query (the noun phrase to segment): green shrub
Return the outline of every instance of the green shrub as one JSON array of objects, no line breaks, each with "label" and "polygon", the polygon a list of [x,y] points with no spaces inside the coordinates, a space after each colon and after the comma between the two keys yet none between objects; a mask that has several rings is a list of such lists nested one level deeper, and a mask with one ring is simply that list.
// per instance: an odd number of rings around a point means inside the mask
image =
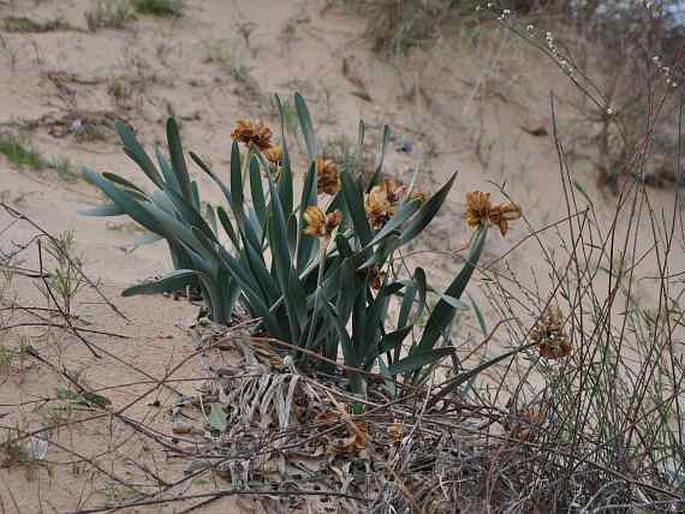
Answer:
[{"label": "green shrub", "polygon": [[131,0],[131,5],[136,12],[144,15],[165,16],[180,16],[182,5],[180,0]]},{"label": "green shrub", "polygon": [[[424,272],[420,267],[410,276],[396,276],[391,265],[398,249],[415,239],[438,213],[453,184],[455,175],[430,198],[413,190],[415,185],[402,186],[380,176],[390,132],[386,126],[376,172],[367,184],[348,167],[338,170],[334,162],[322,159],[309,112],[303,98],[296,94],[294,103],[310,161],[299,200],[295,199],[294,173],[282,122],[280,148],[271,143],[271,130],[262,123],[239,122],[233,136],[228,184],[195,153],[188,155],[214,181],[224,195],[227,207],[202,208],[196,183],[190,179],[175,119],[167,121],[168,158],[158,151],[155,165],[129,128],[120,123],[117,128],[125,152],[133,159],[156,187],[152,195],[118,175],[85,171],[85,176],[113,201],[89,212],[96,215],[127,215],[168,243],[176,270],[163,278],[127,289],[123,295],[156,293],[195,285],[201,289],[212,320],[229,324],[235,303],[239,298],[269,336],[305,350],[298,358],[319,354],[331,361],[341,353],[346,366],[360,370],[349,375],[352,389],[359,392],[364,388],[363,372],[377,366],[391,379],[403,375],[405,381],[420,382],[439,360],[454,353],[452,345],[437,346],[439,339],[447,334],[479,256],[488,232],[480,219],[468,261],[427,316],[423,315],[428,289]],[[390,323],[388,312],[393,300],[401,305],[397,316]],[[407,352],[402,351],[405,339],[418,333]],[[364,145],[364,126],[361,122],[357,142]],[[223,229],[229,244],[222,244],[218,226]],[[283,105],[277,96],[275,100],[283,118]],[[423,331],[414,324],[427,318]]]}]

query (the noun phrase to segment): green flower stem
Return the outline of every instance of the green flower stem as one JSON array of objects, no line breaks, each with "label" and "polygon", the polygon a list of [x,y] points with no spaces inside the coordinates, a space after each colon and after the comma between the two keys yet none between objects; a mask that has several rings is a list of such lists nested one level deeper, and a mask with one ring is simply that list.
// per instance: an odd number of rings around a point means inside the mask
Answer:
[{"label": "green flower stem", "polygon": [[317,278],[317,286],[314,299],[314,306],[312,314],[312,318],[309,329],[305,349],[311,349],[312,340],[314,333],[314,329],[317,320],[319,307],[319,299],[323,281],[325,268],[325,263],[327,251],[331,238],[329,236],[320,242],[319,261],[319,268]]}]

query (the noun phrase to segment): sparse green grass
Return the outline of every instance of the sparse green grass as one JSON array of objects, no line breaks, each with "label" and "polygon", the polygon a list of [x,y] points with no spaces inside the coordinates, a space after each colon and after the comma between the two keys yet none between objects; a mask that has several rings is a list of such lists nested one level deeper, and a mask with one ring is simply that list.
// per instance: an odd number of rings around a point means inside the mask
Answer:
[{"label": "sparse green grass", "polygon": [[29,460],[29,452],[27,447],[22,442],[17,440],[17,438],[20,434],[19,430],[4,429],[3,439],[0,443],[0,468],[9,468],[21,465],[27,463]]},{"label": "sparse green grass", "polygon": [[76,253],[76,248],[73,231],[65,231],[49,241],[48,253],[54,258],[55,266],[50,275],[49,283],[54,292],[61,299],[63,311],[68,314],[71,312],[71,305],[76,294],[80,289],[83,284],[83,278],[79,271],[81,264],[81,259]]},{"label": "sparse green grass", "polygon": [[64,180],[68,182],[76,182],[79,178],[79,174],[75,170],[70,161],[66,158],[59,158],[52,162],[51,165],[57,172],[59,177]]},{"label": "sparse green grass", "polygon": [[26,343],[22,343],[15,347],[6,346],[5,344],[0,343],[0,374],[2,370],[6,370],[13,367],[18,368],[22,368],[28,357],[29,353],[29,347]]},{"label": "sparse green grass", "polygon": [[182,4],[180,0],[131,0],[130,4],[136,12],[143,15],[164,16],[180,16],[182,7]]},{"label": "sparse green grass", "polygon": [[98,0],[94,7],[86,12],[85,15],[88,27],[92,32],[100,28],[114,28],[119,29],[124,28],[129,21],[133,18],[133,10],[128,0]]},{"label": "sparse green grass", "polygon": [[238,84],[236,91],[236,93],[247,97],[254,100],[258,100],[261,96],[262,91],[259,82],[254,77],[247,66],[240,64],[242,65],[235,66],[231,71],[231,75]]},{"label": "sparse green grass", "polygon": [[2,29],[8,32],[27,33],[39,33],[63,30],[75,30],[75,28],[70,24],[59,19],[55,19],[42,22],[36,21],[28,17],[12,16],[8,16],[2,19]]},{"label": "sparse green grass", "polygon": [[11,164],[23,169],[39,170],[45,168],[47,163],[41,156],[30,144],[30,143],[21,137],[9,134],[0,134],[0,154],[4,155]]},{"label": "sparse green grass", "polygon": [[54,169],[60,178],[69,182],[74,182],[78,180],[79,176],[70,162],[67,158],[57,158],[52,160],[46,159],[24,138],[16,135],[6,133],[4,134],[0,133],[0,154],[5,156],[9,163],[21,169],[28,169],[34,171],[39,171],[45,169]]},{"label": "sparse green grass", "polygon": [[208,49],[208,54],[206,61],[216,64],[220,67],[230,70],[233,66],[235,62],[233,51],[230,41],[227,39],[219,39],[213,42],[212,42]]}]

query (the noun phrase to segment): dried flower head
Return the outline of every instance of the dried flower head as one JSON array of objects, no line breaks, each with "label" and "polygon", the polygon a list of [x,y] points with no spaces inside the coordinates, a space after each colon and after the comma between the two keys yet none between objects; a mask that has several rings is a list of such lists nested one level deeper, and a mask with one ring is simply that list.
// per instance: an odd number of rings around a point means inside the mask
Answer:
[{"label": "dried flower head", "polygon": [[348,435],[345,437],[333,440],[327,450],[330,454],[337,455],[356,455],[365,450],[368,445],[369,438],[368,427],[367,423],[361,420],[348,421],[347,429]]},{"label": "dried flower head", "polygon": [[268,148],[266,148],[263,152],[265,159],[275,166],[279,166],[282,164],[283,154],[283,148],[279,145],[273,145]]},{"label": "dried flower head", "polygon": [[508,202],[497,205],[493,205],[490,199],[490,193],[485,193],[480,191],[468,192],[466,196],[467,202],[467,212],[466,221],[469,226],[474,227],[490,223],[497,226],[503,236],[507,234],[509,222],[518,219],[521,215],[521,210],[519,206],[512,202]]},{"label": "dried flower head", "polygon": [[413,200],[418,200],[420,206],[423,206],[426,202],[428,198],[427,192],[423,191],[415,191],[411,193],[410,199]]},{"label": "dried flower head", "polygon": [[562,312],[557,306],[550,306],[543,315],[531,332],[531,338],[533,342],[537,344],[539,353],[543,357],[552,360],[568,356],[572,350],[571,344],[563,329],[564,319]]},{"label": "dried flower head", "polygon": [[342,215],[341,211],[337,210],[327,215],[318,206],[308,206],[303,215],[307,224],[304,233],[313,237],[322,238],[329,238],[335,229],[339,226],[342,219]]},{"label": "dried flower head", "polygon": [[231,134],[231,138],[248,146],[253,143],[259,149],[263,151],[273,146],[271,142],[272,133],[271,129],[261,120],[252,121],[244,120],[238,120],[235,128]]},{"label": "dried flower head", "polygon": [[317,190],[318,194],[327,193],[325,194],[334,195],[338,193],[340,189],[340,179],[337,167],[334,161],[329,159],[324,159],[323,157],[319,156],[316,163],[317,181]]},{"label": "dried flower head", "polygon": [[344,419],[347,422],[343,430],[339,434],[343,437],[336,437],[331,439],[327,446],[327,453],[334,455],[354,455],[364,451],[368,445],[369,437],[369,428],[366,422],[362,420],[353,420],[343,414],[338,410],[329,410],[316,415],[315,422],[323,425],[336,423]]},{"label": "dried flower head", "polygon": [[384,179],[382,183],[373,187],[366,196],[365,201],[365,209],[371,225],[374,229],[378,229],[385,225],[395,212],[396,206],[399,202],[402,196],[406,191],[406,186],[399,186],[393,181],[389,179]]},{"label": "dried flower head", "polygon": [[394,208],[388,199],[387,193],[385,189],[382,185],[376,185],[366,194],[365,203],[365,208],[370,224],[374,229],[378,229],[385,225],[392,215]]},{"label": "dried flower head", "polygon": [[540,430],[545,422],[545,416],[542,410],[537,408],[531,408],[525,410],[521,413],[517,423],[516,423],[512,432],[513,437],[523,442],[533,442],[537,440],[539,436]]},{"label": "dried flower head", "polygon": [[380,290],[387,274],[386,272],[381,270],[376,264],[370,268],[369,273],[369,282],[372,289],[376,290]]},{"label": "dried flower head", "polygon": [[395,443],[401,442],[404,435],[405,429],[405,424],[397,420],[394,420],[388,427],[388,435],[391,441]]}]

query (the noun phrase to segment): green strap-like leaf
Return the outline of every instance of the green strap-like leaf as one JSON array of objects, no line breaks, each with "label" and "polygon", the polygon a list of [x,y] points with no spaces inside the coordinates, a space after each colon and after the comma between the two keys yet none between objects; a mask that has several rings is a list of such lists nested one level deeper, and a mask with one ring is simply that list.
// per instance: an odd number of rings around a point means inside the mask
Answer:
[{"label": "green strap-like leaf", "polygon": [[410,283],[405,289],[401,304],[400,305],[400,310],[398,316],[398,326],[402,327],[408,325],[409,319],[414,302],[416,296],[417,288],[414,283]]},{"label": "green strap-like leaf", "polygon": [[237,259],[229,254],[225,251],[220,251],[220,257],[230,273],[242,289],[243,293],[247,299],[247,303],[251,308],[252,314],[260,318],[269,333],[276,337],[286,340],[287,333],[282,330],[281,326],[268,305],[264,302],[255,288],[255,284],[250,271]]},{"label": "green strap-like leaf", "polygon": [[448,181],[436,194],[431,197],[411,221],[407,225],[402,232],[400,240],[400,246],[405,244],[413,239],[431,222],[442,206],[456,178],[456,172]]},{"label": "green strap-like leaf", "polygon": [[470,295],[468,295],[480,328],[484,336],[487,337],[488,335],[488,331],[486,323],[482,313],[477,303],[474,298]]},{"label": "green strap-like leaf", "polygon": [[317,145],[311,117],[305,101],[299,93],[296,93],[294,97],[295,104],[301,128],[305,141],[310,161],[315,161],[317,157]]},{"label": "green strap-like leaf", "polygon": [[430,408],[447,395],[489,368],[517,354],[530,347],[530,345],[524,345],[524,346],[511,350],[484,362],[471,370],[463,372],[446,382],[429,400],[427,406]]},{"label": "green strap-like leaf", "polygon": [[232,196],[230,191],[223,182],[211,169],[198,155],[191,151],[190,154],[191,159],[197,163],[200,167],[217,185],[220,189],[230,206],[233,204]]},{"label": "green strap-like leaf", "polygon": [[172,272],[158,279],[127,288],[122,292],[122,296],[127,297],[137,295],[144,295],[157,294],[179,290],[187,286],[193,286],[198,284],[198,272],[194,270],[180,269]]},{"label": "green strap-like leaf", "polygon": [[362,244],[366,245],[372,240],[372,233],[367,218],[365,209],[363,196],[358,186],[349,173],[344,170],[340,173],[342,186],[342,190],[352,221],[355,231],[358,235]]},{"label": "green strap-like leaf", "polygon": [[384,125],[383,129],[383,133],[381,145],[381,149],[379,161],[371,180],[368,185],[367,192],[369,192],[373,186],[377,185],[380,181],[383,166],[387,148],[390,138],[391,133],[390,129],[388,125]]},{"label": "green strap-like leaf", "polygon": [[[246,237],[255,248],[261,248],[260,240],[252,229],[246,225],[245,215],[242,211],[236,212],[233,206],[239,203],[242,205],[242,200],[239,202],[234,201],[232,193],[219,177],[195,154],[191,152],[191,158],[208,174],[221,190],[230,206],[233,213],[240,232],[245,234]],[[236,163],[240,169],[240,160],[235,160]],[[230,165],[233,166],[233,158]],[[242,192],[242,181],[240,188]],[[237,142],[233,145],[237,147]]]},{"label": "green strap-like leaf", "polygon": [[218,230],[216,216],[215,212],[212,206],[209,203],[205,205],[205,215],[204,217],[211,228],[214,234],[218,236]]},{"label": "green strap-like leaf", "polygon": [[240,250],[240,243],[231,221],[223,207],[219,206],[217,209],[217,215],[221,224],[234,246],[236,250]]},{"label": "green strap-like leaf", "polygon": [[285,212],[291,212],[293,208],[293,179],[285,132],[285,115],[283,106],[279,96],[275,93],[274,97],[279,112],[282,148],[283,152],[283,158],[281,168],[281,178],[278,185],[278,189]]},{"label": "green strap-like leaf", "polygon": [[117,216],[122,215],[127,213],[120,207],[116,204],[112,203],[107,203],[101,205],[82,209],[78,211],[80,214],[88,216],[104,217]]},{"label": "green strap-like leaf", "polygon": [[192,202],[192,195],[191,186],[177,123],[173,117],[168,118],[166,127],[168,144],[172,166],[174,171],[183,196],[189,203]]},{"label": "green strap-like leaf", "polygon": [[231,149],[230,174],[230,183],[232,199],[231,205],[235,218],[243,221],[245,217],[244,210],[244,201],[243,182],[241,157],[238,142],[234,140]]},{"label": "green strap-like leaf", "polygon": [[324,310],[329,314],[329,318],[334,324],[339,336],[345,365],[352,367],[358,367],[359,363],[359,359],[348,333],[342,316],[339,316],[336,311],[335,306],[328,301],[324,301],[325,308]]},{"label": "green strap-like leaf", "polygon": [[296,250],[297,262],[297,271],[300,273],[313,262],[317,255],[318,244],[315,238],[303,235],[304,223],[303,213],[308,206],[317,204],[316,187],[316,166],[313,161],[310,166],[304,181],[302,194],[299,208],[297,234]]},{"label": "green strap-like leaf", "polygon": [[269,225],[269,240],[272,253],[275,272],[282,291],[291,331],[292,340],[298,340],[301,333],[301,328],[307,324],[307,314],[305,304],[305,295],[293,266],[292,259],[287,238],[287,226],[285,214],[272,176],[268,176],[269,181],[271,212],[271,219]]},{"label": "green strap-like leaf", "polygon": [[85,178],[91,183],[98,187],[116,204],[132,218],[146,228],[156,233],[163,234],[163,228],[144,206],[142,202],[136,199],[129,193],[120,189],[113,183],[91,170],[84,168],[82,172]]},{"label": "green strap-like leaf", "polygon": [[414,199],[404,203],[391,219],[384,225],[382,229],[378,231],[374,237],[366,246],[367,248],[380,242],[395,231],[420,208],[420,203],[418,199]]},{"label": "green strap-like leaf", "polygon": [[157,146],[155,150],[156,155],[158,164],[164,178],[165,184],[169,187],[173,188],[176,192],[182,195],[183,193],[176,174],[173,170],[171,164],[166,156],[162,152]]},{"label": "green strap-like leaf", "polygon": [[154,233],[150,232],[145,234],[144,234],[135,238],[132,244],[132,250],[134,250],[141,246],[154,243],[164,239],[163,237]]},{"label": "green strap-like leaf", "polygon": [[433,367],[439,363],[445,356],[452,354],[455,350],[451,347],[445,348],[437,348],[424,351],[415,351],[403,359],[394,364],[389,367],[389,372],[393,375],[408,373],[412,373],[429,367]]},{"label": "green strap-like leaf", "polygon": [[123,146],[124,151],[141,169],[148,177],[149,179],[159,187],[162,187],[162,179],[152,161],[145,151],[135,135],[127,125],[121,121],[117,121],[115,127]]},{"label": "green strap-like leaf", "polygon": [[[487,227],[481,226],[476,233],[467,260],[460,271],[445,292],[444,294],[456,299],[460,299],[469,282],[473,272],[480,257],[487,235]],[[442,333],[448,325],[452,322],[456,309],[442,298],[433,310],[429,318],[419,344],[419,348],[422,353],[433,348]]]},{"label": "green strap-like leaf", "polygon": [[200,212],[201,206],[201,205],[198,186],[196,181],[191,181],[192,204],[196,211]]},{"label": "green strap-like leaf", "polygon": [[417,289],[419,295],[418,304],[418,308],[414,320],[419,319],[422,315],[424,310],[427,306],[427,302],[426,302],[428,286],[427,285],[426,275],[424,269],[418,266],[415,271],[413,276]]},{"label": "green strap-like leaf", "polygon": [[261,227],[265,228],[268,216],[265,197],[262,180],[259,168],[255,160],[255,166],[253,167],[251,162],[249,177],[251,197],[252,197],[252,202]]},{"label": "green strap-like leaf", "polygon": [[141,194],[141,195],[146,196],[144,191],[140,189],[137,185],[126,179],[116,174],[109,172],[103,172],[102,176],[110,181]]},{"label": "green strap-like leaf", "polygon": [[377,353],[371,358],[374,358],[383,353],[392,351],[400,347],[403,342],[414,326],[410,325],[384,335],[380,342]]},{"label": "green strap-like leaf", "polygon": [[194,206],[190,205],[181,195],[172,189],[166,188],[165,193],[175,206],[183,218],[188,224],[201,230],[204,236],[215,242],[217,242],[214,232],[201,215],[200,213],[195,210]]}]

